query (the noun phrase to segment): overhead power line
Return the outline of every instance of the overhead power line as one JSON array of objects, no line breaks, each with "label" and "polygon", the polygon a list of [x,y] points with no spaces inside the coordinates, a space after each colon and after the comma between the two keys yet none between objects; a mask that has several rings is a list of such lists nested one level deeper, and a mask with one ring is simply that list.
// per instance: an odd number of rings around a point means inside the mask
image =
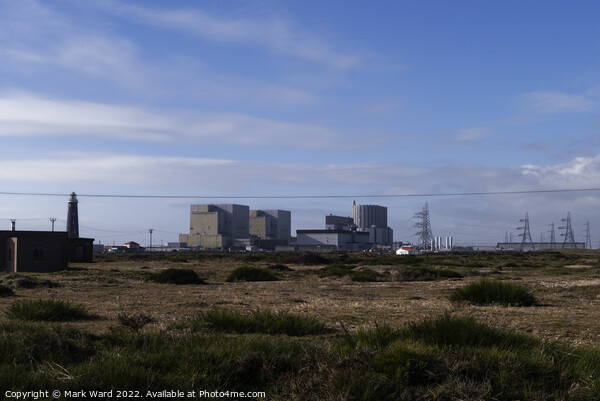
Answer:
[{"label": "overhead power line", "polygon": [[[434,197],[457,196],[509,195],[522,194],[566,193],[573,192],[579,192],[600,191],[600,188],[578,188],[576,189],[556,189],[534,190],[504,191],[474,192],[429,193],[399,194],[380,194],[366,195],[362,194],[346,195],[238,195],[234,196],[228,195],[145,195],[123,194],[77,194],[78,197],[112,198],[159,199],[316,199],[339,198],[392,198],[415,197]],[[67,197],[71,194],[61,193],[45,193],[23,192],[0,192],[0,195],[11,196],[46,196]]]}]

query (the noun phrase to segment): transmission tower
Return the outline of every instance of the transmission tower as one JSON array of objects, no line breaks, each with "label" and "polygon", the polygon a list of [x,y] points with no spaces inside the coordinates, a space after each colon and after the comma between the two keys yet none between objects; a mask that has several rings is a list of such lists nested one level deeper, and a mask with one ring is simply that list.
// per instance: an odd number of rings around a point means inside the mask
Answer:
[{"label": "transmission tower", "polygon": [[504,242],[507,243],[509,242],[509,234],[507,230],[505,234],[505,238]]},{"label": "transmission tower", "polygon": [[434,239],[431,227],[429,214],[427,201],[424,206],[422,211],[415,214],[413,218],[418,219],[417,223],[415,223],[414,227],[420,230],[415,234],[418,238],[418,246],[423,249],[431,247]]},{"label": "transmission tower", "polygon": [[526,212],[525,218],[524,219],[520,219],[519,221],[524,223],[524,226],[516,228],[523,231],[522,235],[521,233],[518,235],[522,237],[521,246],[521,251],[523,251],[526,243],[528,242],[531,246],[532,250],[535,250],[535,247],[531,237],[530,230],[528,213]]},{"label": "transmission tower", "polygon": [[586,224],[586,236],[585,249],[591,249],[592,247],[591,240],[590,227],[589,220]]},{"label": "transmission tower", "polygon": [[571,224],[571,221],[570,212],[567,213],[567,218],[565,219],[561,219],[561,221],[566,222],[566,226],[560,227],[558,228],[560,229],[564,229],[565,233],[561,234],[561,236],[564,236],[563,247],[564,248],[576,248],[574,236]]},{"label": "transmission tower", "polygon": [[553,221],[551,225],[550,236],[550,243],[551,249],[555,249],[556,248],[555,235],[555,229]]}]

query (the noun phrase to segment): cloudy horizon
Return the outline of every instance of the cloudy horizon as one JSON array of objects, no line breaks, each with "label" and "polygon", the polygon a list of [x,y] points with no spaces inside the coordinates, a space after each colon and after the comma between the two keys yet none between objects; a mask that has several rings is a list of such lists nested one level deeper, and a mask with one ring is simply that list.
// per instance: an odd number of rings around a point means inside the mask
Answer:
[{"label": "cloudy horizon", "polygon": [[81,234],[108,243],[130,240],[148,244],[148,228],[155,228],[154,243],[177,241],[188,229],[190,203],[241,203],[257,208],[292,210],[292,229],[323,228],[325,214],[351,215],[351,199],[297,199],[293,196],[357,196],[357,203],[386,205],[395,241],[415,241],[412,216],[428,201],[435,236],[453,235],[457,242],[502,242],[507,231],[516,237],[520,219],[528,212],[535,241],[571,212],[576,241],[584,241],[584,223],[590,221],[594,249],[600,242],[600,202],[597,191],[468,196],[380,198],[380,195],[565,190],[600,187],[600,31],[593,18],[600,13],[600,4],[584,1],[567,7],[547,2],[383,2],[372,4],[329,2],[206,2],[200,3],[89,1],[60,0],[55,2],[0,0],[0,142],[1,222],[16,218],[21,229],[50,229],[49,217],[66,218],[66,198],[9,195],[13,193],[115,194],[212,197],[201,199],[80,198]]}]

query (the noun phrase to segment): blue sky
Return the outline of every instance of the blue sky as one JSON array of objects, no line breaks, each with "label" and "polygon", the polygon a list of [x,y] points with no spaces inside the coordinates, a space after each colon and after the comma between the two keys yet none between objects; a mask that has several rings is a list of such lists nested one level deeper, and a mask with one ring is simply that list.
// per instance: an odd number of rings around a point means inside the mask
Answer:
[{"label": "blue sky", "polygon": [[[382,1],[373,3],[342,1],[202,1],[0,1],[0,181],[4,192],[39,192],[93,194],[135,194],[220,196],[363,195],[357,202],[387,205],[396,240],[414,240],[411,216],[429,201],[434,235],[455,235],[455,241],[497,241],[515,230],[527,210],[536,239],[571,211],[576,240],[584,241],[583,225],[589,219],[596,248],[600,239],[599,192],[502,196],[368,199],[371,195],[588,188],[600,187],[600,29],[597,23],[600,7],[597,1],[560,2],[556,1]],[[81,233],[111,244],[133,239],[146,245],[150,226],[155,229],[155,241],[173,241],[187,229],[190,203],[232,203],[229,199],[166,200],[110,199],[81,196]],[[351,199],[242,199],[234,201],[255,208],[291,209],[293,228],[321,228],[326,214],[351,215]],[[66,218],[66,198],[2,195],[0,223],[15,218],[20,229],[49,229],[48,217]]]}]

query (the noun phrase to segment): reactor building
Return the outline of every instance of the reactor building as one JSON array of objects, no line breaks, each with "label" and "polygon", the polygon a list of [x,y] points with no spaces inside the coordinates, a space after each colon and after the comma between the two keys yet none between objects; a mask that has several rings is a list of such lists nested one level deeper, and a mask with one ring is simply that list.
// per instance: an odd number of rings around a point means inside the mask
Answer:
[{"label": "reactor building", "polygon": [[360,232],[369,232],[369,242],[373,243],[377,247],[392,247],[393,243],[393,230],[388,226],[387,217],[387,207],[376,205],[360,205],[353,201],[352,206],[352,217],[353,221],[356,226],[356,230]]}]

